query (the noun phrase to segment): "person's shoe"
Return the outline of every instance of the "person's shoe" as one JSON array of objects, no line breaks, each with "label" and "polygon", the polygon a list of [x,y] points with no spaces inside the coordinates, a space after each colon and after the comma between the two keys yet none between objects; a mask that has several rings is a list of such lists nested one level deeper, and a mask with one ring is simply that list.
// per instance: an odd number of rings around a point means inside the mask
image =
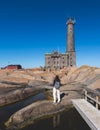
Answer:
[{"label": "person's shoe", "polygon": [[62,101],[59,101],[56,103],[60,103]]}]

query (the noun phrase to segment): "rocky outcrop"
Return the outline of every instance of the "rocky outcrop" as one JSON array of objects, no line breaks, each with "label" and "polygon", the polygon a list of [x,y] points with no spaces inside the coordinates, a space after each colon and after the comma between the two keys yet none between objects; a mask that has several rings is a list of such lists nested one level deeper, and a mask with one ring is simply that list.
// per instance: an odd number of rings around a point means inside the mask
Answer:
[{"label": "rocky outcrop", "polygon": [[0,106],[2,106],[13,103],[19,101],[28,97],[36,94],[37,93],[41,92],[45,90],[45,87],[44,87],[46,84],[46,82],[41,82],[37,81],[35,82],[36,81],[32,82],[31,81],[30,85],[26,84],[19,84],[19,86],[16,82],[15,84],[11,82],[9,82],[1,82],[5,84],[6,83],[6,85],[8,84],[14,86],[10,88],[9,87],[4,89],[5,88],[1,88],[2,92],[2,93],[0,92],[1,93],[0,96]]},{"label": "rocky outcrop", "polygon": [[41,118],[46,118],[47,116],[51,116],[57,113],[65,110],[70,108],[71,106],[72,108],[71,99],[80,98],[82,98],[82,93],[83,93],[82,89],[81,84],[77,85],[78,84],[74,85],[76,84],[72,85],[64,86],[61,88],[61,97],[62,101],[58,104],[53,104],[52,100],[36,101],[38,102],[33,103],[30,105],[20,110],[13,114],[5,124],[7,128],[11,130],[12,129],[17,129],[22,128],[26,126],[34,123],[35,121],[40,119]]},{"label": "rocky outcrop", "polygon": [[100,68],[93,67],[87,66],[82,66],[79,68],[73,67],[69,68],[65,68],[59,71],[52,71],[48,72],[39,70],[37,71],[31,69],[27,70],[29,69],[23,70],[0,70],[0,87],[2,86],[2,82],[1,81],[11,82],[18,83],[22,83],[31,84],[29,83],[37,80],[40,81],[45,81],[49,83],[50,84],[52,84],[53,78],[54,80],[55,75],[59,75],[61,80],[62,84],[65,84],[73,82],[80,82],[89,86],[98,80],[99,83],[100,75]]},{"label": "rocky outcrop", "polygon": [[100,84],[100,68],[93,67],[87,66],[82,66],[79,68],[68,68],[64,71],[62,71],[64,72],[60,74],[61,76],[61,80],[63,84],[71,83],[76,82],[81,82],[79,83],[83,84],[92,89],[95,89],[99,87],[98,84]]},{"label": "rocky outcrop", "polygon": [[27,125],[34,123],[35,120],[48,116],[49,116],[56,113],[61,111],[65,109],[66,106],[62,105],[64,104],[55,105],[51,103],[53,102],[47,101],[37,101],[39,102],[32,103],[32,104],[17,112],[13,115],[10,117],[9,121],[5,123],[6,125],[7,127],[8,125],[8,129],[18,129],[26,126]]},{"label": "rocky outcrop", "polygon": [[[63,109],[66,109],[67,104],[71,104],[71,99],[80,98],[84,97],[83,96],[83,90],[84,86],[88,87],[92,89],[100,90],[99,87],[100,89],[99,83],[100,85],[100,68],[93,67],[87,66],[82,66],[79,68],[74,67],[72,68],[65,68],[59,71],[52,71],[48,72],[37,70],[39,71],[31,70],[33,69],[27,70],[12,70],[14,71],[6,70],[1,70],[0,73],[0,89],[5,88],[5,90],[8,88],[12,90],[13,91],[8,91],[7,90],[5,98],[4,96],[5,92],[2,94],[1,92],[2,97],[4,97],[4,98],[0,99],[0,104],[4,104],[7,100],[10,103],[14,102],[11,100],[14,99],[14,101],[17,101],[23,98],[23,99],[26,98],[26,95],[29,96],[33,94],[42,90],[44,90],[44,93],[50,98],[46,98],[50,100],[42,101],[38,101],[35,103],[31,104],[31,105],[20,110],[12,115],[6,123],[6,125],[9,129],[20,128],[25,126],[25,125],[33,123],[34,121],[35,120],[41,117],[43,117],[47,115],[50,115]],[[61,96],[62,100],[60,104],[58,105],[56,105],[52,104],[52,101],[50,97],[52,97],[52,83],[55,76],[55,75],[59,75],[59,76],[61,80],[62,87],[61,88]],[[21,87],[22,84],[27,84],[27,88],[26,86]],[[4,72],[4,76],[3,74]]]}]

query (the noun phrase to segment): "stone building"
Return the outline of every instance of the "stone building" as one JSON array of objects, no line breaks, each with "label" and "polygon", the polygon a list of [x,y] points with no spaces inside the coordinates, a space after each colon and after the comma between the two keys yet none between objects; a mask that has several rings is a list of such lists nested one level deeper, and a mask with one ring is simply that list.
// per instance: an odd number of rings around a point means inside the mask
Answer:
[{"label": "stone building", "polygon": [[45,68],[48,69],[52,70],[53,69],[57,69],[55,70],[61,69],[65,67],[71,67],[76,66],[76,54],[75,50],[74,35],[74,28],[75,20],[74,20],[70,18],[69,18],[66,24],[67,26],[67,33],[66,40],[67,38],[66,42],[67,40],[66,47],[66,51],[65,53],[61,53],[57,51],[55,51],[51,53],[46,53],[45,56]]}]

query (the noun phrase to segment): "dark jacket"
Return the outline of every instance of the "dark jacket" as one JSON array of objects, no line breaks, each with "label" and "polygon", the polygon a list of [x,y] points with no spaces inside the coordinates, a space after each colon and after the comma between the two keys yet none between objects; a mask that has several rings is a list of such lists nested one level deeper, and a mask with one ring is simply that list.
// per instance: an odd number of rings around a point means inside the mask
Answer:
[{"label": "dark jacket", "polygon": [[60,86],[61,84],[59,77],[59,76],[56,75],[56,76],[53,82],[53,86],[55,86],[55,83],[56,81],[59,82]]}]

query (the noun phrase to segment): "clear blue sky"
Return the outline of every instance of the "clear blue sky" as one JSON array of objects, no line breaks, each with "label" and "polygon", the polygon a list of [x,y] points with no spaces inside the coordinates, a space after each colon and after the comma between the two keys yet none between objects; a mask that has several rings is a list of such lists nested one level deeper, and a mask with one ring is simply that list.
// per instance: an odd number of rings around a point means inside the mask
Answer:
[{"label": "clear blue sky", "polygon": [[76,19],[75,30],[75,38],[76,58],[77,66],[79,67],[83,65],[88,65],[93,66],[100,67],[100,11],[100,0],[0,0],[0,67],[3,67],[9,64],[21,64],[23,68],[32,68],[42,66],[46,65],[45,64],[45,59],[44,54],[48,52],[50,53],[54,50],[60,49],[58,50],[61,52],[66,52],[66,22],[69,16]]}]

